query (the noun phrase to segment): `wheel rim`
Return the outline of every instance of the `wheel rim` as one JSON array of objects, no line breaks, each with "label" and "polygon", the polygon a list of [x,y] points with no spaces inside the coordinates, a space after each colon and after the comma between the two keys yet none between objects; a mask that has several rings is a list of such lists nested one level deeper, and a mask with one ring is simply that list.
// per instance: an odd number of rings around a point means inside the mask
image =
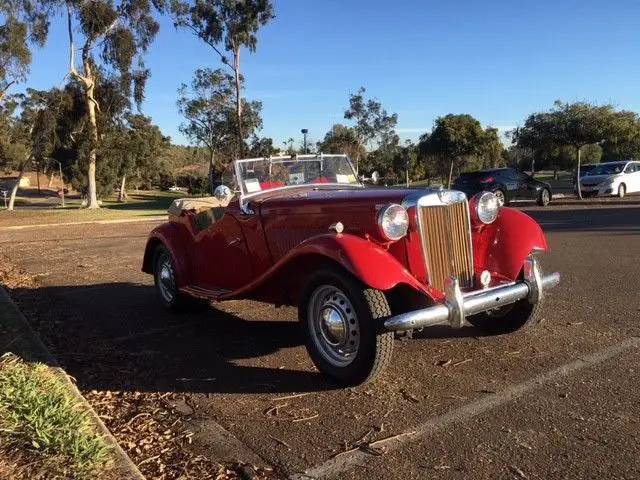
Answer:
[{"label": "wheel rim", "polygon": [[542,202],[545,206],[546,205],[549,203],[549,193],[546,189],[542,191]]},{"label": "wheel rim", "polygon": [[161,294],[164,300],[170,304],[173,300],[176,294],[175,275],[170,259],[166,256],[163,255],[158,263],[157,276],[157,283]]},{"label": "wheel rim", "polygon": [[499,205],[502,206],[504,205],[505,201],[504,193],[500,190],[497,190],[497,191],[493,193],[495,194],[498,200]]},{"label": "wheel rim", "polygon": [[357,354],[360,343],[360,332],[358,319],[354,308],[348,297],[338,288],[328,285],[321,285],[311,294],[308,306],[307,317],[310,334],[318,352],[331,364],[338,367],[345,367],[353,362]]},{"label": "wheel rim", "polygon": [[619,197],[624,197],[625,193],[625,189],[624,185],[620,185],[618,191]]}]

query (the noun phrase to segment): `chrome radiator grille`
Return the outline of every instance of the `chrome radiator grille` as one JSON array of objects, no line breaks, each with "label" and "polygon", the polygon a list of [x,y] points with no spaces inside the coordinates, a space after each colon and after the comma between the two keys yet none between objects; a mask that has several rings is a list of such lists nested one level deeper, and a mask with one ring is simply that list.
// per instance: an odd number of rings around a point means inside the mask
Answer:
[{"label": "chrome radiator grille", "polygon": [[444,290],[446,281],[451,275],[456,275],[462,288],[473,286],[473,254],[471,241],[468,202],[465,200],[458,203],[418,206],[417,210],[422,246],[430,284],[440,290]]}]

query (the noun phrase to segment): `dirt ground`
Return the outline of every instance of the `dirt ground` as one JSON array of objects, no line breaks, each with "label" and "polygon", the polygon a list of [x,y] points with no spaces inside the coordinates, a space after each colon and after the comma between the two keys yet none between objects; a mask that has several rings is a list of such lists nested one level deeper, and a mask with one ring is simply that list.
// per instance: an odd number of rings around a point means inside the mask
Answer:
[{"label": "dirt ground", "polygon": [[[39,279],[40,287],[16,287],[11,292],[84,392],[110,392],[150,397],[152,404],[167,393],[192,435],[185,445],[190,453],[218,461],[241,460],[273,466],[279,475],[300,478],[640,478],[640,427],[638,420],[640,358],[637,339],[640,334],[640,205],[634,202],[589,208],[525,208],[544,226],[551,251],[542,258],[545,271],[560,271],[563,282],[547,296],[543,321],[536,329],[500,337],[488,337],[469,327],[456,332],[443,328],[426,329],[412,340],[396,341],[393,364],[379,382],[354,389],[337,389],[316,372],[303,347],[294,308],[279,309],[252,302],[231,302],[214,306],[208,312],[177,316],[162,312],[155,299],[151,277],[139,272],[142,253],[152,222],[112,225],[85,225],[4,231],[0,228],[0,252]],[[221,441],[220,425],[233,436]],[[133,448],[129,451],[139,461],[146,459]]]}]

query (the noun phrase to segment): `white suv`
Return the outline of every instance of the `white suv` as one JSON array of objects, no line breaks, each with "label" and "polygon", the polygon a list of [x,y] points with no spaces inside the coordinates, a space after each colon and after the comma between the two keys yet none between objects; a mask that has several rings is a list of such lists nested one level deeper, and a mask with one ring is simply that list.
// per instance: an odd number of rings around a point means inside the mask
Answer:
[{"label": "white suv", "polygon": [[617,161],[613,162],[602,163],[598,165],[581,179],[581,188],[586,196],[593,195],[615,195],[621,198],[625,196],[627,193],[640,192],[640,161]]}]

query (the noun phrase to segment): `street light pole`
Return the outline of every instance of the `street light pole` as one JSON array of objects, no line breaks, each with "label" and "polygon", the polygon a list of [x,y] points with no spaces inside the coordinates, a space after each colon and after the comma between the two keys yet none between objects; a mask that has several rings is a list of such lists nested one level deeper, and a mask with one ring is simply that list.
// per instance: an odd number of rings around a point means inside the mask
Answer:
[{"label": "street light pole", "polygon": [[307,154],[307,139],[308,129],[304,128],[302,129],[301,130],[302,135],[303,133],[304,154]]}]

